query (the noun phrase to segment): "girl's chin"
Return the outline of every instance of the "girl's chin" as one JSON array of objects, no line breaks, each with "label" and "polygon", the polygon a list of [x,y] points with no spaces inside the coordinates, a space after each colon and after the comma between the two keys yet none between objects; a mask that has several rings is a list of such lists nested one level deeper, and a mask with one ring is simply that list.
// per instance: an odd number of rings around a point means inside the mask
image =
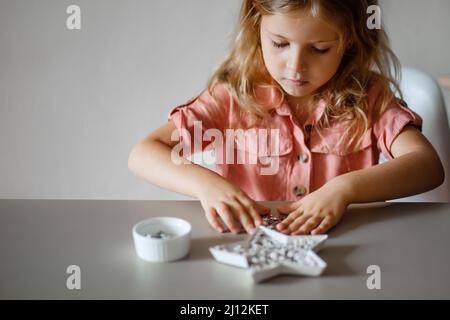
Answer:
[{"label": "girl's chin", "polygon": [[288,87],[284,87],[285,92],[291,96],[296,97],[300,97],[309,95],[313,93],[315,91],[310,88],[306,88],[302,87],[293,89],[294,88]]}]

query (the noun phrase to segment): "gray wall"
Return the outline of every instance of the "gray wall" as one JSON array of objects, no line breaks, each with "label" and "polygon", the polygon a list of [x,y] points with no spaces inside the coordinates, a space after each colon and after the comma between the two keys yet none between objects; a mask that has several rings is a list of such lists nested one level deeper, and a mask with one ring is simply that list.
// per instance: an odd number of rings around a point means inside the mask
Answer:
[{"label": "gray wall", "polygon": [[[393,49],[400,59],[402,64],[406,66],[412,66],[423,70],[429,73],[436,78],[446,74],[450,75],[450,1],[446,0],[432,0],[428,1],[414,0],[380,0],[382,10],[383,18],[391,40]],[[446,101],[447,110],[450,110],[450,90],[443,90]]]},{"label": "gray wall", "polygon": [[[170,109],[196,95],[204,88],[207,78],[224,56],[241,0],[169,0],[159,1],[137,0],[124,1],[114,0],[39,0],[0,0],[0,198],[79,199],[188,199],[182,196],[162,190],[132,176],[127,169],[128,152],[138,140],[165,122]],[[395,49],[404,64],[421,68],[436,76],[450,71],[449,60],[450,44],[448,40],[450,1],[388,0],[382,2],[385,18]],[[82,30],[69,31],[65,28],[66,8],[71,4],[80,5],[82,12]],[[446,105],[450,105],[449,92]]]},{"label": "gray wall", "polygon": [[[153,1],[143,0],[49,1],[0,0],[0,153],[0,198],[149,199],[168,199],[183,198],[150,185],[132,176],[127,169],[127,158],[132,147],[139,139],[165,122],[169,110],[200,92],[206,84],[207,76],[223,57],[239,1],[203,0],[182,1],[176,0]],[[66,7],[72,3],[81,6],[82,29],[70,31],[66,29]]]}]

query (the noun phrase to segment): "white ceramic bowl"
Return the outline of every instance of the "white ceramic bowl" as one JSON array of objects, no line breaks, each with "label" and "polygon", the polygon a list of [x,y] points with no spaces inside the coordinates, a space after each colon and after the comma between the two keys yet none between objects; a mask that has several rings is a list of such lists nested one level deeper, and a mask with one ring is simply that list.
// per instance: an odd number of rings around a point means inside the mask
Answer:
[{"label": "white ceramic bowl", "polygon": [[[187,255],[190,249],[191,227],[190,223],[182,219],[173,217],[155,217],[140,222],[134,225],[132,232],[137,255],[144,260],[152,262],[167,262],[180,259]],[[147,235],[154,235],[161,231],[171,236],[166,239],[155,238]]]}]

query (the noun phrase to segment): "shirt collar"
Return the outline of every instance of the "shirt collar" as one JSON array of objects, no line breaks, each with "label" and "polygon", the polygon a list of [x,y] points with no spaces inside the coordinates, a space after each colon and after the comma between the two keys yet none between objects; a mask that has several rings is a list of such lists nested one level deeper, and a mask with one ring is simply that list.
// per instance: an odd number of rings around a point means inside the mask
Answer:
[{"label": "shirt collar", "polygon": [[[275,111],[278,115],[285,116],[290,116],[292,120],[293,115],[289,104],[285,97],[280,105],[276,107],[281,99],[281,94],[273,87],[259,87],[255,90],[256,92],[255,96],[259,103],[264,106],[269,110],[275,109]],[[319,99],[313,112],[308,119],[304,125],[310,124],[315,125],[319,121],[323,114],[325,110],[327,104],[325,98]]]}]

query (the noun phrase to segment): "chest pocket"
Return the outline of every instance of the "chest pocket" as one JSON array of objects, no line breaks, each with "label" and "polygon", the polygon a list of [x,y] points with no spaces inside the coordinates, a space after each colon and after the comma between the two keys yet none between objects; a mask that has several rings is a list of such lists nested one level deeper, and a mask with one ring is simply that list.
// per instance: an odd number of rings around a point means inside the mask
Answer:
[{"label": "chest pocket", "polygon": [[282,128],[265,129],[257,128],[251,128],[253,129],[243,130],[241,135],[235,135],[234,139],[236,150],[257,156],[261,153],[261,157],[271,157],[287,155],[292,153],[293,147],[293,138],[290,132]]},{"label": "chest pocket", "polygon": [[372,129],[370,129],[365,132],[361,143],[356,150],[349,148],[345,148],[345,141],[343,141],[343,130],[336,128],[327,128],[321,130],[320,135],[316,130],[312,130],[310,138],[310,148],[311,152],[317,153],[328,154],[333,154],[339,156],[347,156],[351,154],[356,154],[366,149],[371,148],[372,144]]}]

